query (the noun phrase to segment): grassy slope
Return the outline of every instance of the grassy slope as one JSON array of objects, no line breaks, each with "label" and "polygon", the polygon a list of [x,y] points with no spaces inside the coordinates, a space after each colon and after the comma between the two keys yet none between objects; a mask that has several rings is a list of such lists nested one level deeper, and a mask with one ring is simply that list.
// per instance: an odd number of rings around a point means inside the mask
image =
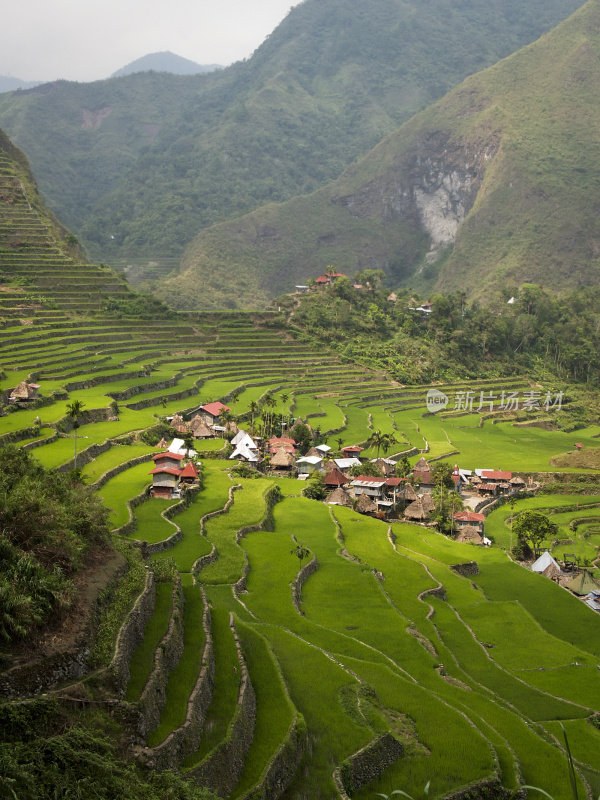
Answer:
[{"label": "grassy slope", "polygon": [[[480,295],[491,288],[530,280],[557,288],[597,282],[597,196],[600,183],[596,89],[600,75],[598,22],[600,7],[597,0],[592,0],[550,34],[491,68],[469,78],[438,103],[410,120],[336,181],[312,195],[263,208],[232,223],[224,223],[205,230],[187,250],[182,274],[166,282],[159,291],[164,297],[181,297],[194,281],[227,263],[236,263],[243,280],[268,292],[287,290],[332,263],[350,273],[357,267],[383,265],[395,280],[410,280],[427,248],[411,192],[423,183],[428,160],[448,174],[470,164],[482,186],[467,202],[469,213],[459,232],[453,252],[447,254],[437,284],[442,289],[462,288]],[[257,236],[257,232],[269,229],[269,237]]]}]

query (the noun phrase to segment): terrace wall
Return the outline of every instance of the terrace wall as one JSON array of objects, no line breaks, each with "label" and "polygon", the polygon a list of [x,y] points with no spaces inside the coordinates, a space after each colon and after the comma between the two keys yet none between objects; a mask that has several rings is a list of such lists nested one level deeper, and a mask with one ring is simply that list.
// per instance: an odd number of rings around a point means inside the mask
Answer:
[{"label": "terrace wall", "polygon": [[378,778],[386,769],[403,755],[404,749],[403,745],[389,733],[386,733],[363,748],[342,763],[339,769],[339,780],[346,795],[350,795],[372,781]]},{"label": "terrace wall", "polygon": [[225,798],[233,791],[243,771],[246,755],[253,741],[256,718],[256,698],[235,626],[233,616],[230,612],[230,626],[234,636],[240,675],[240,683],[236,708],[224,740],[205,758],[199,766],[186,773],[204,786],[209,786]]},{"label": "terrace wall", "polygon": [[181,657],[184,646],[183,611],[185,602],[179,575],[173,588],[173,606],[168,628],[166,633],[156,649],[153,669],[144,688],[137,705],[139,714],[138,725],[138,733],[145,738],[159,723],[162,709],[166,701],[166,688],[170,672],[174,669]]},{"label": "terrace wall", "polygon": [[297,576],[291,584],[292,592],[292,601],[298,613],[303,614],[300,606],[302,589],[304,583],[311,575],[315,573],[319,566],[319,563],[315,555],[312,560],[300,569]]},{"label": "terrace wall", "polygon": [[145,748],[138,755],[140,762],[150,768],[161,770],[176,768],[181,764],[185,757],[196,750],[200,744],[205,717],[211,700],[214,682],[215,662],[211,623],[211,615],[205,591],[201,588],[204,603],[203,624],[205,643],[201,666],[196,683],[188,701],[185,720],[181,726],[172,731],[162,743],[153,748]]},{"label": "terrace wall", "polygon": [[470,577],[479,574],[479,568],[477,562],[472,561],[468,562],[459,564],[451,565],[451,569],[455,572],[461,575],[466,577]]},{"label": "terrace wall", "polygon": [[148,570],[144,589],[137,599],[133,608],[118,633],[115,651],[109,670],[115,690],[119,696],[124,696],[130,677],[130,663],[133,653],[143,640],[145,627],[155,609],[156,591],[154,572]]},{"label": "terrace wall", "polygon": [[284,741],[267,766],[258,785],[245,795],[241,800],[276,800],[281,797],[290,784],[305,754],[308,750],[308,742],[305,722],[302,716],[298,715],[294,719]]}]

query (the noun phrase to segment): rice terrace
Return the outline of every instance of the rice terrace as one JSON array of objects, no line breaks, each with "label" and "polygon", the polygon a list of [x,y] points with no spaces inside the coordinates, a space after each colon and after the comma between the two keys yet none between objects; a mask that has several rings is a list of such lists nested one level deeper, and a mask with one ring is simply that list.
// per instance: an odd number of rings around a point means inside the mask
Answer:
[{"label": "rice terrace", "polygon": [[[0,293],[1,445],[13,464],[16,446],[54,475],[71,475],[110,510],[111,545],[102,551],[107,575],[94,598],[94,624],[59,648],[40,634],[39,649],[4,648],[0,688],[5,716],[26,698],[55,699],[75,709],[107,708],[119,742],[141,772],[173,770],[226,798],[371,798],[400,789],[417,798],[430,781],[430,797],[502,797],[524,785],[536,785],[558,800],[574,796],[561,723],[567,732],[580,797],[600,794],[600,629],[598,569],[600,538],[600,465],[578,466],[577,458],[598,452],[599,424],[560,427],[553,422],[577,403],[571,386],[521,375],[410,384],[317,342],[281,311],[169,313],[161,303],[141,315],[125,282],[109,268],[83,262],[51,220],[43,215],[25,176],[5,154],[0,161]],[[539,512],[557,527],[520,562],[515,555],[520,517]],[[529,568],[547,549],[558,569],[541,574]],[[427,392],[434,389],[450,399],[436,414],[427,410]],[[530,408],[498,408],[509,395]],[[572,592],[566,585],[575,580],[590,591]],[[57,625],[73,619],[63,610]]]}]

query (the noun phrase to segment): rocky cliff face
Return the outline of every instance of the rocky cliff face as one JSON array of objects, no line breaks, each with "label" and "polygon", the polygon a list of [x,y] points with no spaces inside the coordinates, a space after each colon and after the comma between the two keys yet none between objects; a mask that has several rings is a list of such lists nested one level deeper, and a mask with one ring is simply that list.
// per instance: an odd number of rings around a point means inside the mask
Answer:
[{"label": "rocky cliff face", "polygon": [[454,243],[459,227],[471,209],[481,186],[486,166],[498,151],[499,139],[491,135],[489,140],[475,145],[453,141],[448,133],[436,132],[404,154],[391,169],[350,195],[334,198],[334,202],[344,206],[353,216],[364,218],[379,218],[387,221],[402,220],[425,231],[431,244],[426,258],[429,262],[435,261],[441,249]]}]

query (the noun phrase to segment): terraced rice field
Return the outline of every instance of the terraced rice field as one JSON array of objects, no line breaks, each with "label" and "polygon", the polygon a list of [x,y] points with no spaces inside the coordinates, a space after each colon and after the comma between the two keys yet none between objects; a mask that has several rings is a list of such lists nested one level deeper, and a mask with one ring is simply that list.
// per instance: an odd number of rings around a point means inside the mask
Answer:
[{"label": "terraced rice field", "polygon": [[[572,740],[580,784],[600,793],[599,733],[589,719],[600,707],[600,618],[562,588],[510,561],[509,506],[493,511],[486,524],[496,543],[489,550],[458,544],[424,527],[376,520],[300,497],[302,484],[289,478],[232,479],[229,461],[213,457],[222,442],[204,444],[204,488],[171,523],[160,515],[170,504],[156,499],[131,507],[149,484],[149,449],[137,435],[164,417],[219,399],[230,403],[243,424],[249,426],[253,405],[271,392],[277,418],[304,418],[333,446],[365,443],[374,430],[395,434],[397,443],[388,454],[421,451],[471,467],[505,468],[518,472],[549,472],[553,455],[573,449],[575,436],[472,414],[425,414],[426,387],[399,387],[383,375],[318,352],[279,329],[271,315],[209,314],[146,320],[90,316],[108,297],[127,290],[113,275],[71,262],[40,230],[39,246],[23,258],[0,247],[3,281],[14,289],[0,302],[0,390],[6,394],[25,377],[40,384],[44,405],[0,416],[0,440],[21,442],[48,468],[72,468],[75,443],[65,422],[67,403],[78,398],[87,412],[78,431],[78,465],[111,510],[111,526],[127,541],[163,542],[180,528],[182,538],[148,562],[162,574],[170,567],[181,575],[185,599],[183,651],[166,684],[166,704],[146,743],[154,748],[182,729],[208,647],[202,621],[208,610],[215,671],[200,738],[182,754],[179,765],[193,777],[215,763],[233,784],[227,795],[241,799],[265,791],[282,762],[286,763],[283,798],[337,798],[340,784],[350,789],[353,755],[388,732],[404,747],[384,768],[379,758],[368,784],[356,779],[351,796],[361,799],[399,789],[418,797],[429,780],[432,798],[496,778],[510,790],[522,783],[539,785],[557,800],[572,798],[559,722],[564,723]],[[589,558],[600,539],[600,497],[539,496],[518,502],[515,510],[550,508],[571,551]],[[127,700],[140,698],[173,613],[171,582],[159,583],[154,613],[132,661]],[[254,724],[234,769],[230,757],[240,715],[240,689],[246,669],[256,700]],[[22,302],[21,280],[29,272],[36,275],[35,291],[53,295],[53,308]],[[526,381],[487,381],[467,387],[474,393],[526,390]],[[600,428],[588,428],[575,435],[586,447],[596,446]],[[475,560],[479,571],[463,576],[451,567]],[[309,548],[310,556],[301,563],[292,552],[297,542]],[[90,286],[101,277],[111,281],[104,296]],[[22,202],[18,224],[35,222]],[[274,488],[283,498],[269,509]],[[314,562],[298,581],[299,569]]]}]

